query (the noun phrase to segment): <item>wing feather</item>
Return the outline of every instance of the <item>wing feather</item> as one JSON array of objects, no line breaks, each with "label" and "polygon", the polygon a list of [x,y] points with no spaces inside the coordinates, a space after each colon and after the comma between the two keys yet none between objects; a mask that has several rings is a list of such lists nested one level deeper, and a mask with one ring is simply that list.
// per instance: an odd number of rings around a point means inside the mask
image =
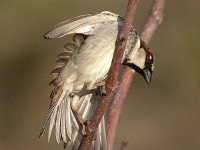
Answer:
[{"label": "wing feather", "polygon": [[66,108],[67,110],[66,103],[66,99],[64,99],[62,104],[61,107],[61,111],[62,109],[61,113],[62,111],[61,124],[61,136],[64,143],[68,142],[67,141],[66,128]]},{"label": "wing feather", "polygon": [[56,130],[55,128],[56,134],[56,139],[58,143],[60,143],[61,137],[60,132],[61,134],[60,126],[61,128],[61,116],[62,118],[61,114],[62,115],[61,111],[62,111],[61,105],[63,104],[61,103],[58,108],[58,111],[56,117]]},{"label": "wing feather", "polygon": [[57,25],[55,28],[44,34],[44,38],[48,39],[59,38],[60,38],[66,35],[73,34],[77,33],[87,35],[91,35],[95,33],[95,28],[96,28],[100,25],[106,21],[114,21],[116,22],[119,16],[110,12],[105,11],[94,15],[89,14],[87,15],[82,15],[63,22]]}]

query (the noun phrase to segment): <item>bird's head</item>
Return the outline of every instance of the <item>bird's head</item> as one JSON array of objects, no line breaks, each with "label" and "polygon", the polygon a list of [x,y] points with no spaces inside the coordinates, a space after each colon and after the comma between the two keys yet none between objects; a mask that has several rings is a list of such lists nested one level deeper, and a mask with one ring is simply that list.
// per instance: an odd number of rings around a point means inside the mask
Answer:
[{"label": "bird's head", "polygon": [[125,50],[124,56],[122,60],[122,64],[126,65],[130,67],[140,74],[141,75],[142,75],[147,83],[150,84],[152,77],[152,75],[154,67],[154,58],[152,53],[149,49],[141,39],[138,38],[140,37],[135,37],[134,39],[134,43],[133,43],[130,45],[128,40],[128,43]]}]

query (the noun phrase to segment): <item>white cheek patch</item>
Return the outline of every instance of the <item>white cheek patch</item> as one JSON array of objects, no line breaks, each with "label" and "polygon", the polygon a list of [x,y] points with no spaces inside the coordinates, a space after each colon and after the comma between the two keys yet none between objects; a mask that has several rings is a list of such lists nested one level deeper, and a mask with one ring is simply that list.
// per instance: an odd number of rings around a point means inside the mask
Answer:
[{"label": "white cheek patch", "polygon": [[146,53],[143,48],[141,48],[137,50],[136,53],[132,53],[129,55],[129,59],[127,60],[129,60],[128,63],[133,64],[140,68],[140,69],[144,69],[145,65]]},{"label": "white cheek patch", "polygon": [[145,66],[146,54],[145,50],[142,48],[140,48],[140,40],[141,39],[137,38],[135,44],[131,49],[127,47],[124,53],[124,55],[122,61],[122,62],[126,60],[126,63],[135,65],[136,66],[140,68],[140,69],[144,69]]}]

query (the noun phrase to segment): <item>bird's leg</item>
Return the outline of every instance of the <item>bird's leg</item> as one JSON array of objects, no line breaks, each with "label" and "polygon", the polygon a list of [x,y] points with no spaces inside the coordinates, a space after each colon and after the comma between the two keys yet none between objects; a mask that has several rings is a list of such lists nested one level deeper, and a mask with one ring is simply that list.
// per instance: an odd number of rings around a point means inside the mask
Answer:
[{"label": "bird's leg", "polygon": [[88,124],[89,124],[87,120],[85,121],[82,117],[80,113],[74,108],[72,106],[72,110],[75,115],[77,118],[82,127],[81,134],[85,136],[88,135]]},{"label": "bird's leg", "polygon": [[100,94],[103,95],[107,95],[106,91],[105,86],[106,81],[104,80],[100,82],[94,84],[94,87],[99,87],[100,89]]},{"label": "bird's leg", "polygon": [[78,96],[73,96],[71,102],[71,108],[74,114],[77,118],[82,127],[81,134],[85,136],[88,135],[89,130],[88,129],[88,124],[89,124],[87,120],[86,122],[78,111],[77,107],[78,101]]}]

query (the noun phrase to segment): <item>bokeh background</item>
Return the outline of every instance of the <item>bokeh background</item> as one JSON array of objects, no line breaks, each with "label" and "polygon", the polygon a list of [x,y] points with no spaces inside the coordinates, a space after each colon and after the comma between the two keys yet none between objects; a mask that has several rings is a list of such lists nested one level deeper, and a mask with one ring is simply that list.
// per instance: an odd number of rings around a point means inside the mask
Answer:
[{"label": "bokeh background", "polygon": [[[127,149],[134,150],[200,150],[200,66],[200,4],[199,0],[181,1],[177,1],[167,0],[164,12],[164,19],[150,42],[150,46],[156,57],[155,71],[151,85],[147,85],[139,75],[136,75],[124,106],[117,133],[114,149],[119,150],[122,140],[126,140],[129,143]],[[47,40],[43,39],[42,35],[56,24],[62,21],[72,17],[90,12],[98,12],[107,10],[124,15],[128,0],[75,0],[71,1],[67,0],[0,0],[0,150],[41,150],[45,149],[54,150],[62,150],[62,144],[57,145],[54,138],[48,144],[46,133],[43,139],[38,139],[38,135],[49,106],[49,92],[48,83],[50,79],[50,71],[53,67],[54,62],[58,53],[62,51],[62,47],[66,42],[67,38],[52,40]],[[136,15],[134,23],[139,33],[142,28],[152,1],[141,0]]]}]

